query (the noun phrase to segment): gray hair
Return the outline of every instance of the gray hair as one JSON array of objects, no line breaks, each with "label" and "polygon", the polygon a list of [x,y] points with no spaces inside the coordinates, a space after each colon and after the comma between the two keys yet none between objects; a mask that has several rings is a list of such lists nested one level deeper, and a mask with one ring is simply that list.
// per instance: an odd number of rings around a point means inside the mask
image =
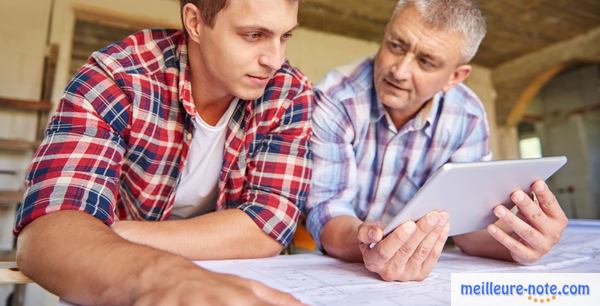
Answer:
[{"label": "gray hair", "polygon": [[486,22],[483,14],[478,5],[472,0],[398,0],[393,15],[394,16],[405,7],[412,4],[420,14],[425,21],[436,29],[461,33],[464,39],[462,55],[465,63],[470,61],[476,54],[480,44],[486,34]]}]

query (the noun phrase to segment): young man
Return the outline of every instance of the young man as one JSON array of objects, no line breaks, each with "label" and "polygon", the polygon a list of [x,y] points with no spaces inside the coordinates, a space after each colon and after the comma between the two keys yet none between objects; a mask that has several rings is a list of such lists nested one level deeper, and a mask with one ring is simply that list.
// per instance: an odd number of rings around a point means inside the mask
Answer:
[{"label": "young man", "polygon": [[[400,0],[386,29],[384,38],[376,57],[329,73],[315,91],[315,111],[312,118],[313,132],[314,175],[307,207],[309,212],[307,225],[314,238],[326,253],[345,260],[363,262],[368,269],[379,274],[385,280],[423,280],[438,260],[448,233],[448,215],[443,212],[432,212],[417,222],[407,222],[385,237],[376,221],[387,222],[401,210],[434,171],[447,162],[463,162],[489,160],[491,156],[488,147],[488,126],[484,109],[475,94],[461,83],[470,73],[471,67],[467,64],[474,55],[485,34],[485,21],[479,8],[470,0],[443,1]],[[468,254],[498,258],[525,263],[537,260],[558,242],[568,220],[554,197],[542,180],[531,185],[539,201],[539,205],[521,191],[514,192],[510,198],[518,206],[520,218],[498,205],[493,211],[500,220],[485,230],[454,237],[455,243]],[[374,248],[367,247],[374,242],[378,242]]]},{"label": "young man", "polygon": [[206,1],[189,0],[181,2],[184,31],[156,30],[139,32],[94,53],[68,86],[27,175],[27,192],[16,223],[15,234],[19,235],[17,260],[23,272],[48,290],[78,304],[115,305],[284,304],[295,303],[291,296],[240,278],[215,274],[196,267],[189,259],[242,258],[273,256],[289,243],[305,200],[311,170],[309,110],[312,99],[311,85],[303,75],[284,60],[286,43],[297,23],[298,0],[266,0]]}]

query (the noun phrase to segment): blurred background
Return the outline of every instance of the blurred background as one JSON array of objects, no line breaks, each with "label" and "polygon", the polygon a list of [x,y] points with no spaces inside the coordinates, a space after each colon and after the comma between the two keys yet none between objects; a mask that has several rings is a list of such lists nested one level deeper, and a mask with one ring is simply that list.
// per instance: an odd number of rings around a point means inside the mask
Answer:
[{"label": "blurred background", "polygon": [[[566,155],[570,162],[548,182],[570,218],[599,219],[600,212],[600,0],[479,0],[488,22],[488,34],[474,60],[474,72],[466,82],[484,102],[491,128],[491,145],[495,159],[506,159]],[[42,0],[32,1],[0,0],[0,260],[14,260],[14,243],[11,231],[14,220],[14,211],[22,196],[24,172],[41,137],[45,126],[72,75],[86,60],[90,53],[143,28],[180,28],[179,4],[178,0]],[[292,64],[300,68],[313,82],[317,82],[330,69],[376,53],[386,23],[395,5],[395,0],[301,0],[299,17],[300,26],[289,43],[287,55]],[[0,305],[55,305],[57,299],[34,285],[22,286],[2,285],[0,289]]]}]

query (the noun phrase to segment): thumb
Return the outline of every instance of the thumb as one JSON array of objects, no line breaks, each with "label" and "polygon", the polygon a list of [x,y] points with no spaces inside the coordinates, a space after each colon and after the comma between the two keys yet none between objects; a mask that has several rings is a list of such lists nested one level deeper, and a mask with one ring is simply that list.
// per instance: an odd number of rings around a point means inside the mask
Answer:
[{"label": "thumb", "polygon": [[382,228],[378,225],[373,223],[363,223],[358,230],[358,239],[360,243],[369,244],[379,242],[383,237],[383,232]]}]

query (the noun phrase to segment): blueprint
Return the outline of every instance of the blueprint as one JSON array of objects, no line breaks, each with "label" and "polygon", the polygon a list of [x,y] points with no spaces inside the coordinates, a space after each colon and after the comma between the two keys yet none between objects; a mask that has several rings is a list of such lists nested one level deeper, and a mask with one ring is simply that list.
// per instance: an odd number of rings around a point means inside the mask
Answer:
[{"label": "blueprint", "polygon": [[411,305],[450,305],[450,274],[454,272],[518,272],[530,273],[539,272],[575,272],[596,273],[600,272],[600,223],[588,222],[572,223],[563,235],[563,239],[552,251],[535,264],[526,266],[502,261],[466,256],[456,249],[443,252],[438,263],[428,278],[421,282],[386,282],[379,279],[377,275],[366,270],[362,264],[348,263],[318,254],[308,254],[281,256],[265,259],[212,261],[196,262],[201,266],[214,271],[233,274],[260,281],[272,287],[292,294],[303,302],[312,305],[358,305],[362,306]]},{"label": "blueprint", "polygon": [[[365,269],[362,264],[347,263],[333,258],[318,254],[283,255],[270,258],[243,260],[203,261],[195,262],[200,266],[218,272],[233,274],[247,278],[257,280],[269,286],[292,294],[303,302],[310,305],[384,306],[409,305],[450,305],[450,278],[452,272],[521,272],[525,273],[544,272],[571,272],[600,273],[600,221],[572,221],[564,233],[561,242],[555,246],[553,250],[534,265],[524,265],[464,255],[459,250],[447,250],[443,252],[438,263],[427,279],[421,282],[386,282],[379,279],[377,275]],[[71,305],[62,302],[58,305]]]}]

